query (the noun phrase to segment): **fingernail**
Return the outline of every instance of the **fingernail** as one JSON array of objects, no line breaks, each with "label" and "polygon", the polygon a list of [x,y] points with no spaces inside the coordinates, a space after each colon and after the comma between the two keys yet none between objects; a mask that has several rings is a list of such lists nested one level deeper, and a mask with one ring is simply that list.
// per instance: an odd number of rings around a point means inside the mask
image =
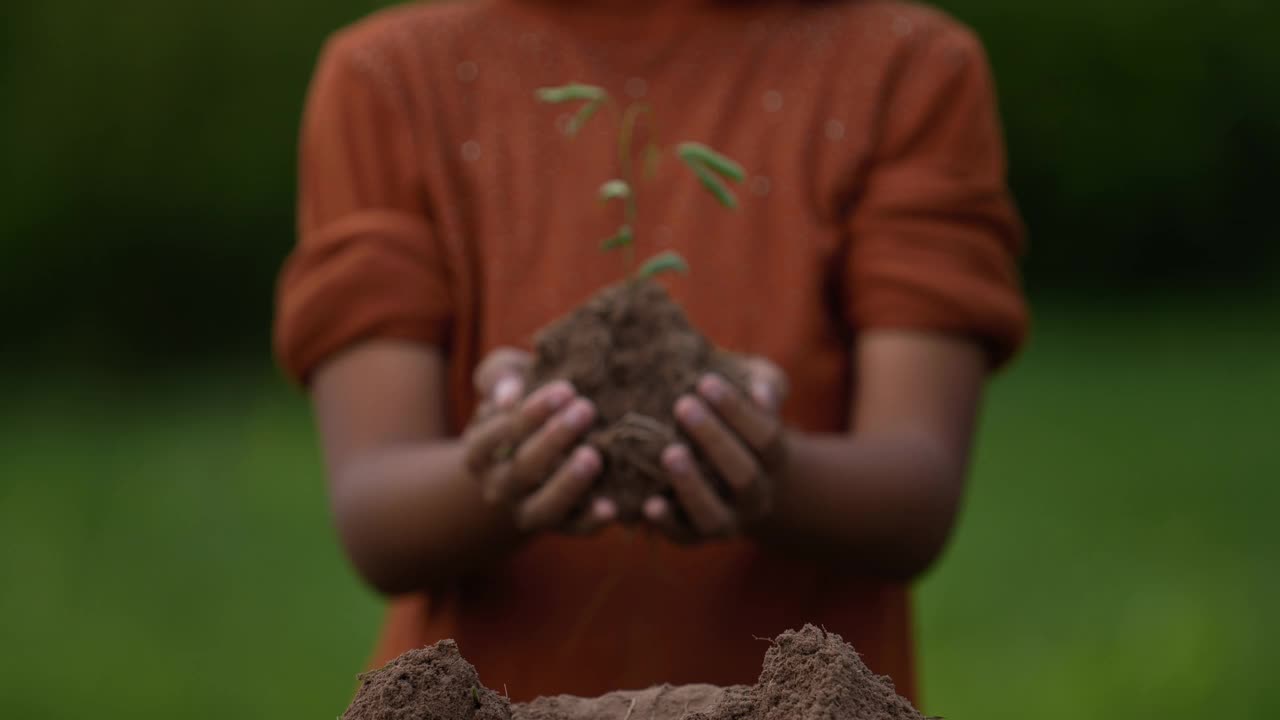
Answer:
[{"label": "fingernail", "polygon": [[595,475],[599,469],[599,465],[595,452],[589,448],[583,447],[577,450],[574,455],[574,463],[573,470],[580,478],[588,478]]},{"label": "fingernail", "polygon": [[501,379],[496,385],[494,391],[494,399],[496,404],[503,409],[511,408],[518,399],[521,394],[522,388],[522,383],[517,377],[507,376]]},{"label": "fingernail", "polygon": [[665,500],[659,497],[651,497],[644,501],[643,510],[644,514],[650,521],[661,521],[666,514],[667,504]]},{"label": "fingernail", "polygon": [[581,429],[591,422],[594,415],[594,408],[588,401],[584,400],[574,402],[566,412],[565,420],[568,425],[576,429]]},{"label": "fingernail", "polygon": [[617,507],[614,502],[606,498],[598,498],[593,501],[592,506],[594,515],[599,521],[606,522],[613,520],[617,515]]},{"label": "fingernail", "polygon": [[727,396],[728,392],[728,388],[724,380],[716,375],[707,375],[699,382],[699,392],[705,397],[713,403],[718,404],[722,402]]},{"label": "fingernail", "polygon": [[680,399],[677,404],[676,412],[681,421],[690,426],[697,426],[703,423],[706,419],[706,414],[700,402],[693,398],[687,396]]},{"label": "fingernail", "polygon": [[557,410],[573,398],[574,393],[572,387],[566,383],[557,383],[547,388],[545,400],[550,410]]},{"label": "fingernail", "polygon": [[762,381],[755,381],[752,385],[752,394],[757,404],[770,410],[775,409],[775,402],[772,388],[769,384]]},{"label": "fingernail", "polygon": [[687,473],[690,469],[690,463],[687,451],[678,446],[674,446],[664,452],[663,459],[665,465],[670,472],[681,474]]}]

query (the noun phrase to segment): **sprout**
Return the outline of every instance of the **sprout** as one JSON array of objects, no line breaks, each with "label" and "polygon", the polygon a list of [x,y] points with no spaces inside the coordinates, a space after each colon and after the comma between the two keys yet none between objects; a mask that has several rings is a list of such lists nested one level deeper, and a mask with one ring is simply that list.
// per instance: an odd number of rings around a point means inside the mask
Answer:
[{"label": "sprout", "polygon": [[614,235],[607,238],[601,242],[601,249],[607,251],[623,247],[628,247],[633,244],[634,236],[632,229],[629,225],[623,225]]},{"label": "sprout", "polygon": [[629,198],[631,194],[631,188],[627,181],[620,179],[612,179],[602,184],[599,189],[599,198],[604,201]]},{"label": "sprout", "polygon": [[600,87],[577,83],[560,86],[540,88],[535,93],[539,101],[549,104],[560,104],[572,102],[581,102],[585,103],[571,119],[564,131],[567,136],[575,136],[590,119],[609,99],[607,92]]},{"label": "sprout", "polygon": [[742,182],[745,177],[745,172],[741,166],[729,158],[700,143],[690,142],[680,143],[677,149],[678,156],[692,167],[703,166],[713,171],[722,177],[735,182]]},{"label": "sprout", "polygon": [[608,98],[607,94],[601,87],[575,83],[556,87],[541,88],[536,91],[537,98],[542,102],[550,104],[557,104],[578,101],[601,101]]},{"label": "sprout", "polygon": [[596,113],[603,103],[603,100],[593,100],[584,105],[573,117],[565,128],[565,133],[571,137],[576,135],[590,118]]},{"label": "sprout", "polygon": [[730,189],[715,175],[711,171],[699,164],[690,163],[689,167],[704,187],[726,208],[737,209],[737,199]]},{"label": "sprout", "polygon": [[636,274],[640,278],[650,278],[665,272],[676,272],[687,275],[689,269],[686,261],[679,254],[672,251],[665,251],[651,258],[643,264]]},{"label": "sprout", "polygon": [[[599,243],[603,252],[623,249],[628,269],[633,268],[638,208],[634,179],[633,143],[638,123],[647,114],[652,127],[654,113],[647,104],[636,102],[626,107],[621,117],[618,134],[618,157],[621,175],[603,183],[596,192],[602,202],[621,201],[623,208],[623,223],[615,233]],[[724,207],[736,210],[739,201],[725,182],[741,183],[746,175],[742,166],[726,156],[701,143],[685,142],[677,146],[676,153],[707,191]],[[603,88],[579,83],[571,83],[560,86],[542,88],[536,91],[537,100],[547,104],[583,103],[565,127],[564,134],[574,137],[585,125],[611,98]],[[688,265],[680,255],[672,251],[664,251],[647,260],[634,273],[634,278],[647,279],[665,272],[688,273]],[[656,132],[650,128],[650,138],[642,152],[644,177],[655,178],[663,150],[652,137]]]}]

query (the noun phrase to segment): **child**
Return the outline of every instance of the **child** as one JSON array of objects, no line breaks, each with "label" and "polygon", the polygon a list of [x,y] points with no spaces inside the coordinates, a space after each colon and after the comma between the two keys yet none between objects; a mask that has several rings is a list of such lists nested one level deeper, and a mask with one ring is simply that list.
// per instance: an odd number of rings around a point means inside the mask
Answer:
[{"label": "child", "polygon": [[[588,695],[667,682],[753,683],[765,648],[757,639],[810,622],[842,635],[910,698],[915,692],[908,583],[939,555],[957,512],[984,378],[1018,348],[1027,322],[1015,267],[1022,232],[1006,188],[1002,142],[989,70],[973,34],[934,9],[891,1],[793,2],[480,0],[401,7],[365,20],[329,41],[314,78],[302,128],[298,245],[282,272],[275,343],[282,363],[313,394],[338,529],[357,570],[393,601],[376,662],[445,637],[453,637],[485,681],[519,700],[559,692]],[[663,453],[677,505],[653,497],[639,531],[620,527],[608,502],[598,502],[577,520],[577,534],[559,531],[602,465],[597,453],[577,444],[595,409],[563,382],[526,396],[515,377],[528,355],[510,349],[620,275],[619,259],[596,248],[614,229],[615,214],[592,201],[598,184],[616,172],[615,118],[594,120],[572,141],[556,130],[565,108],[537,104],[535,89],[570,82],[597,84],[621,100],[642,99],[656,109],[659,142],[704,141],[740,161],[750,172],[737,215],[720,210],[671,162],[640,190],[639,255],[678,248],[694,271],[665,283],[693,320],[717,345],[759,357],[751,399],[712,376],[676,405],[677,418],[734,488],[731,502],[712,493],[681,445]],[[696,533],[682,537],[672,518],[688,516]],[[786,461],[763,462],[779,446]]]}]

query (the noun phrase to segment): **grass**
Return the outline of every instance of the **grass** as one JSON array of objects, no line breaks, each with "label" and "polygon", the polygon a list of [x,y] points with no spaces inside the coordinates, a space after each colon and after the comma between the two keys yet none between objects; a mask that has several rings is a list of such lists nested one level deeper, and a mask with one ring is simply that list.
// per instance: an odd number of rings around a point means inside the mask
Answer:
[{"label": "grass", "polygon": [[[918,605],[926,707],[949,718],[1263,718],[1280,716],[1280,692],[1272,681],[1280,587],[1276,572],[1280,468],[1275,417],[1280,401],[1280,338],[1274,330],[1275,306],[1228,305],[1208,309],[1044,310],[1033,347],[992,389],[966,512],[947,558],[922,585]],[[314,442],[303,401],[278,382],[233,373],[195,372],[144,387],[115,385],[110,379],[29,377],[0,411],[0,691],[5,717],[323,718],[340,713],[377,628],[379,603],[351,576],[329,528]]]},{"label": "grass", "polygon": [[1030,353],[994,389],[966,512],[950,555],[922,587],[920,612],[928,706],[949,717],[1015,718],[1208,717],[1280,717],[1280,692],[1272,682],[1280,588],[1275,570],[1280,544],[1275,515],[1280,506],[1280,449],[1276,415],[1280,408],[1280,343],[1275,305],[1214,305],[1048,314]]}]

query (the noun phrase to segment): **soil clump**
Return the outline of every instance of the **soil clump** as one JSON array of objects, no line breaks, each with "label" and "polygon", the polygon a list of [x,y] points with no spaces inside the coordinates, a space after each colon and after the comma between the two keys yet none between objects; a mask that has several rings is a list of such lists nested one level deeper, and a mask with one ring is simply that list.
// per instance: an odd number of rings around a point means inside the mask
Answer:
[{"label": "soil clump", "polygon": [[723,688],[709,685],[659,686],[639,691],[618,691],[594,699],[569,696],[541,697],[527,703],[515,703],[480,684],[475,669],[462,657],[455,642],[449,640],[406,653],[386,666],[361,676],[361,687],[342,720],[924,720],[905,698],[898,696],[890,679],[871,673],[851,646],[837,635],[808,624],[801,630],[784,632],[773,641],[765,654],[762,671],[755,685]]},{"label": "soil clump", "polygon": [[[718,349],[691,325],[685,314],[660,285],[646,280],[633,280],[605,288],[573,312],[547,326],[535,339],[535,362],[529,377],[529,390],[559,379],[569,380],[580,394],[594,402],[598,418],[585,440],[602,454],[604,468],[590,496],[614,499],[622,522],[640,521],[645,498],[670,492],[661,460],[662,450],[673,442],[683,441],[697,454],[696,447],[679,431],[672,410],[680,395],[694,392],[698,379],[708,372],[718,373],[738,388],[746,388],[746,373],[736,357]],[[716,471],[703,457],[696,457],[703,473],[726,497],[728,489]]]}]

